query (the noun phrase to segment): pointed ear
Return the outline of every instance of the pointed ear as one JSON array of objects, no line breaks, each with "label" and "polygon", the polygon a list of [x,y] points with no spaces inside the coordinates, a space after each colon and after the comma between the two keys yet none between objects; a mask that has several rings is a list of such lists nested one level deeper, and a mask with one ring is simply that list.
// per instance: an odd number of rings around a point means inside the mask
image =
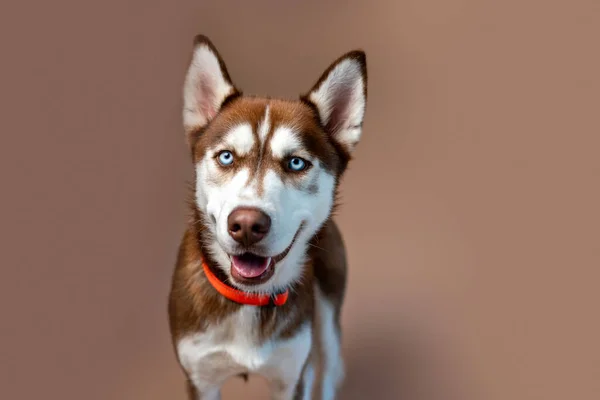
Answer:
[{"label": "pointed ear", "polygon": [[339,58],[327,69],[308,94],[301,96],[303,100],[311,103],[316,107],[321,122],[328,134],[349,154],[353,151],[361,136],[362,124],[366,108],[367,88],[366,54],[362,51],[357,50],[348,53]]},{"label": "pointed ear", "polygon": [[232,95],[239,94],[230,78],[225,65],[213,44],[206,36],[199,35],[195,37],[193,55],[186,76],[183,91],[184,102],[183,107],[183,121],[185,130],[188,135],[192,130],[203,127],[217,114],[225,100]]}]

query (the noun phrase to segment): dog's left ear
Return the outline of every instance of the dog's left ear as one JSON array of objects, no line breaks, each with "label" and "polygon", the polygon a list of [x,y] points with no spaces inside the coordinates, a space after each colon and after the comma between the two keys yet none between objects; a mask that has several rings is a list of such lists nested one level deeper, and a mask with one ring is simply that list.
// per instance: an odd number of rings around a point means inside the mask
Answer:
[{"label": "dog's left ear", "polygon": [[212,42],[204,35],[195,36],[192,58],[186,76],[183,91],[184,102],[183,117],[184,127],[187,134],[198,128],[204,127],[217,114],[225,100],[229,97],[239,93],[232,81],[227,70],[224,62]]},{"label": "dog's left ear", "polygon": [[366,106],[367,90],[367,79],[366,56],[363,51],[357,50],[348,53],[339,58],[327,69],[308,94],[301,96],[303,100],[311,103],[316,107],[321,122],[328,134],[349,154],[353,151],[361,136],[362,126]]}]

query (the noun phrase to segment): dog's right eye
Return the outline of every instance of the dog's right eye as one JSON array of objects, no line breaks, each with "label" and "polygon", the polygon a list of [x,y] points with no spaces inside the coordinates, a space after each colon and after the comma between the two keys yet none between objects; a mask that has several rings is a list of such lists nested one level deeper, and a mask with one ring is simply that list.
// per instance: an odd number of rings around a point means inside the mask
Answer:
[{"label": "dog's right eye", "polygon": [[217,158],[219,163],[223,166],[228,166],[232,164],[234,160],[234,158],[232,152],[228,151],[222,151],[218,154]]}]

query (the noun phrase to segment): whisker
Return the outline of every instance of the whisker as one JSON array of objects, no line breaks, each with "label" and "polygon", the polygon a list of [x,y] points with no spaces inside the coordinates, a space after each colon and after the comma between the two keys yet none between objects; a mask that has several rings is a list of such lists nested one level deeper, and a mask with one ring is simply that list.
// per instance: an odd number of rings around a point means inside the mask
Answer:
[{"label": "whisker", "polygon": [[322,250],[328,252],[330,251],[326,249],[310,243],[307,244],[310,246],[316,248],[320,250]]}]

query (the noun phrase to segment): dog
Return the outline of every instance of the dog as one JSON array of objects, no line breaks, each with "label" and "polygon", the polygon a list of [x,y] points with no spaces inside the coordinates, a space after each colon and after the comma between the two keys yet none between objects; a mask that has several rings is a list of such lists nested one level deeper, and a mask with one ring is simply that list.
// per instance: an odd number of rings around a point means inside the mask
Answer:
[{"label": "dog", "polygon": [[177,359],[187,379],[189,399],[215,400],[221,398],[221,388],[226,379],[257,374],[266,378],[273,400],[335,399],[345,375],[341,349],[340,315],[345,294],[347,272],[346,252],[340,231],[332,219],[340,180],[360,139],[367,100],[366,52],[357,50],[346,53],[331,64],[308,92],[294,101],[244,95],[234,84],[218,51],[207,36],[199,35],[195,38],[190,65],[184,78],[183,97],[183,124],[194,167],[194,176],[190,206],[192,215],[180,245],[168,305],[170,330]]}]

